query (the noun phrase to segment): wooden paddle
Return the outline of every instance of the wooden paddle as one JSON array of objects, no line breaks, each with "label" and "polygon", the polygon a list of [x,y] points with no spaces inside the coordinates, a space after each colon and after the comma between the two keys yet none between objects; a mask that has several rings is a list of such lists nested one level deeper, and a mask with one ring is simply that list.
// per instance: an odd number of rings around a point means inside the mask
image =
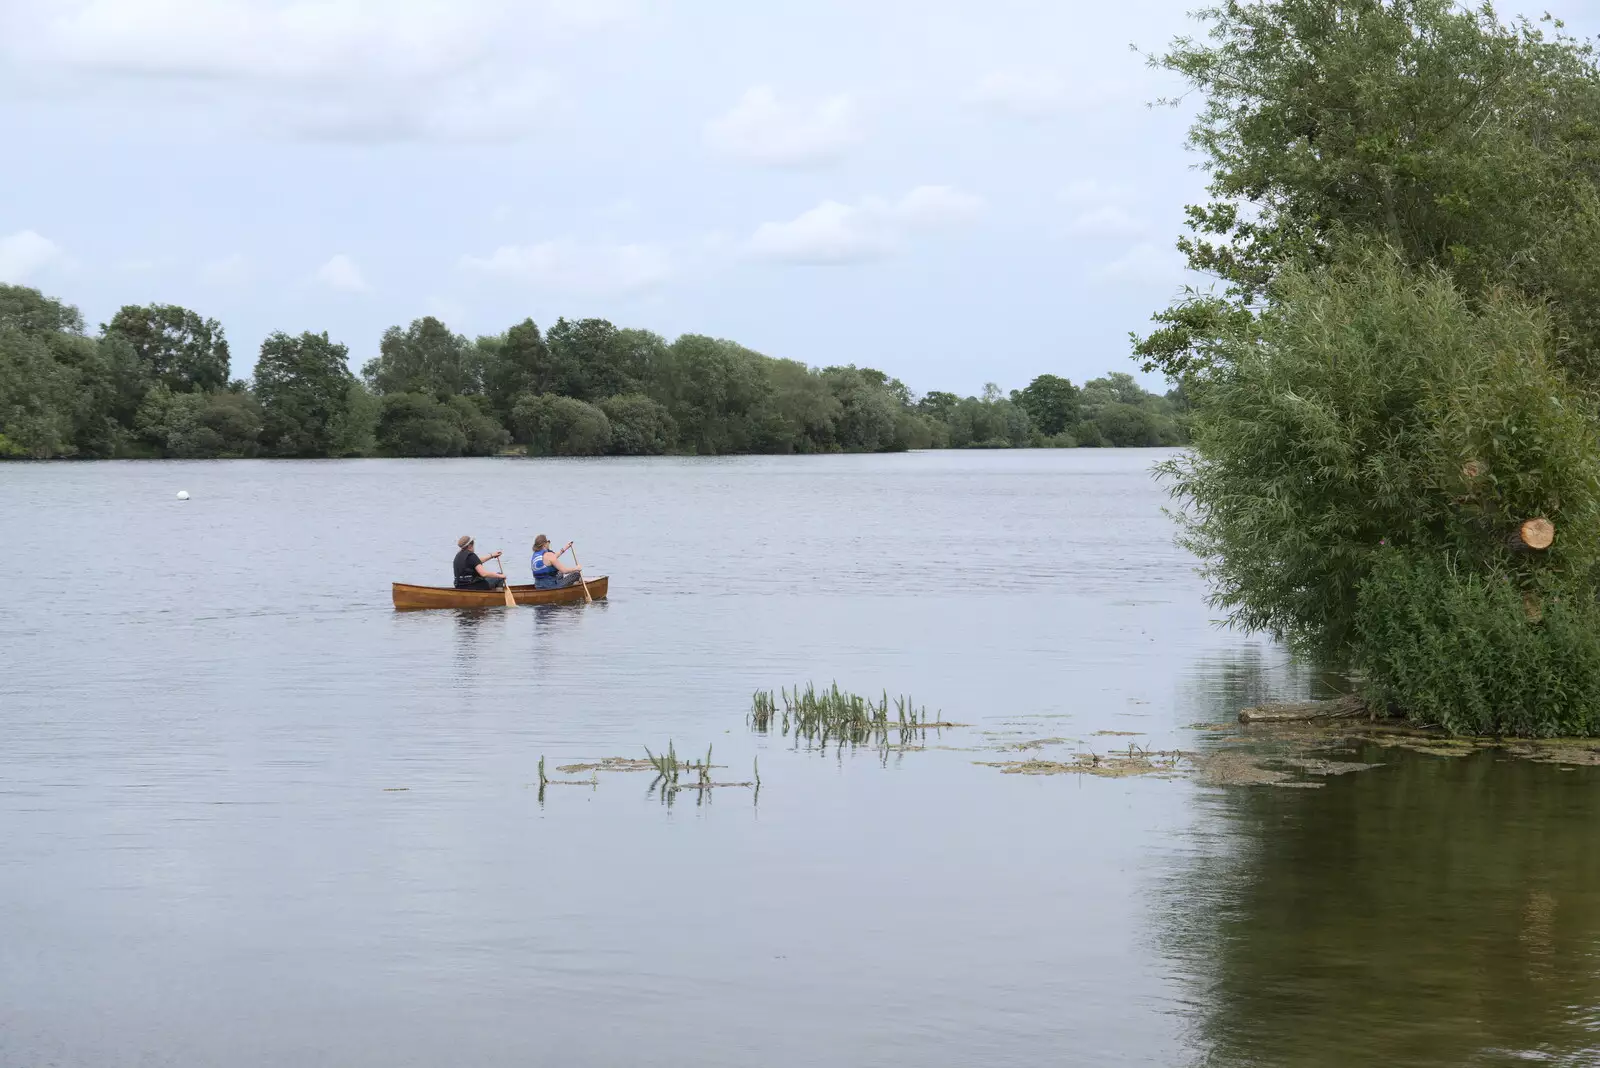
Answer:
[{"label": "wooden paddle", "polygon": [[501,576],[503,580],[503,590],[505,607],[516,607],[517,605],[511,586],[505,575],[504,568],[503,556],[498,559],[501,567]]},{"label": "wooden paddle", "polygon": [[588,588],[586,580],[581,574],[581,564],[577,557],[574,545],[573,549],[574,565],[579,568],[580,580],[585,597],[586,603],[592,603],[592,597]]}]

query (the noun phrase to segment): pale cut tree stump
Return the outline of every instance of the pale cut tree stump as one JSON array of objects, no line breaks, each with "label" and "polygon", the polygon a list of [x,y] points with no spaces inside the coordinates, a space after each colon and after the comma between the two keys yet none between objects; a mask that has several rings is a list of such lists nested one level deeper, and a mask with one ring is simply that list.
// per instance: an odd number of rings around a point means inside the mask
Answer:
[{"label": "pale cut tree stump", "polygon": [[1507,545],[1513,551],[1521,552],[1530,551],[1542,551],[1549,548],[1554,539],[1555,530],[1552,522],[1544,517],[1525,520],[1508,538]]}]

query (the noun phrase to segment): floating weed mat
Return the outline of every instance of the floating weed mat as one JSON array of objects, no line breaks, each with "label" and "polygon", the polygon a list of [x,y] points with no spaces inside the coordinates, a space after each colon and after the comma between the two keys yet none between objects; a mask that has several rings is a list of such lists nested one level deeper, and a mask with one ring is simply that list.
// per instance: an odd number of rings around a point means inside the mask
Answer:
[{"label": "floating weed mat", "polygon": [[[537,765],[538,777],[538,800],[542,803],[545,799],[546,787],[553,786],[580,785],[592,787],[598,785],[598,779],[591,773],[591,777],[587,779],[550,779],[547,774],[545,758],[542,754]],[[569,771],[567,767],[558,770]]]},{"label": "floating weed mat", "polygon": [[1069,762],[1036,759],[990,762],[974,762],[984,766],[1000,768],[1003,774],[1043,775],[1082,774],[1111,778],[1138,776],[1151,776],[1159,778],[1177,778],[1185,772],[1181,765],[1192,755],[1181,751],[1148,751],[1135,748],[1128,753],[1099,754],[1093,753],[1075,753]]},{"label": "floating weed mat", "polygon": [[606,757],[594,762],[568,764],[559,766],[557,770],[564,773],[590,772],[595,773],[600,771],[615,772],[636,772],[653,770],[655,766],[653,760],[621,757]]},{"label": "floating weed mat", "polygon": [[1067,744],[1072,740],[1059,737],[1037,738],[1019,742],[1003,744],[995,747],[1001,751],[1025,751],[1043,748],[1047,746]]},{"label": "floating weed mat", "polygon": [[747,722],[758,734],[776,731],[786,738],[792,733],[797,747],[802,741],[825,749],[831,742],[837,745],[889,747],[891,731],[898,736],[895,740],[903,746],[923,736],[927,730],[965,726],[932,717],[908,696],[895,697],[892,704],[885,690],[877,703],[865,697],[840,690],[836,683],[819,692],[812,683],[803,690],[755,691]]}]

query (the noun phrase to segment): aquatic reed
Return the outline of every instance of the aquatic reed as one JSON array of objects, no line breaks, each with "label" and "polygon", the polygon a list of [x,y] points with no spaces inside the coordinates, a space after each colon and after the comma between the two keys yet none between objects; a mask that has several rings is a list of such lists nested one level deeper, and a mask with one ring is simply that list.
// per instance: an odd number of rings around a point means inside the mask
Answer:
[{"label": "aquatic reed", "polygon": [[777,697],[770,691],[755,691],[747,721],[756,732],[766,733],[772,729],[776,719],[781,735],[788,736],[792,728],[797,742],[802,739],[826,746],[830,741],[843,745],[889,745],[891,731],[899,732],[899,741],[905,741],[915,732],[947,725],[930,718],[925,707],[917,706],[908,695],[890,699],[885,690],[877,702],[839,689],[836,682],[820,691],[809,682],[805,688],[781,689]]},{"label": "aquatic reed", "polygon": [[761,733],[766,733],[770,728],[776,713],[776,702],[772,691],[756,691],[753,695],[751,712],[747,717],[748,724],[755,730]]}]

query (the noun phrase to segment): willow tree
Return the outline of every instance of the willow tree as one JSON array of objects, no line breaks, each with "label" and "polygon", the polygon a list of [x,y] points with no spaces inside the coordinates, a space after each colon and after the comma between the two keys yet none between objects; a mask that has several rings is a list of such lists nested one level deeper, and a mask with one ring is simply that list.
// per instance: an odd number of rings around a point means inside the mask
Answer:
[{"label": "willow tree", "polygon": [[1207,203],[1187,207],[1189,233],[1177,242],[1192,269],[1215,276],[1222,286],[1210,293],[1193,292],[1156,316],[1158,327],[1135,345],[1146,366],[1176,375],[1205,370],[1215,338],[1245,326],[1282,270],[1325,265],[1348,240],[1382,241],[1407,265],[1443,268],[1470,295],[1507,285],[1550,306],[1563,343],[1556,355],[1589,379],[1600,375],[1600,190],[1600,77],[1591,48],[1563,34],[1553,19],[1547,32],[1525,20],[1502,22],[1488,5],[1469,10],[1446,0],[1271,0],[1253,3],[1231,2],[1200,12],[1206,36],[1180,39],[1152,62],[1182,77],[1202,102],[1187,141],[1210,176]]},{"label": "willow tree", "polygon": [[1179,40],[1161,60],[1205,95],[1189,140],[1210,169],[1212,202],[1189,208],[1190,232],[1178,242],[1193,269],[1215,275],[1221,288],[1185,298],[1156,316],[1159,327],[1136,345],[1146,364],[1181,380],[1193,404],[1193,453],[1168,465],[1187,544],[1201,556],[1228,621],[1362,667],[1370,699],[1452,729],[1527,734],[1600,733],[1600,583],[1600,420],[1594,398],[1600,375],[1600,207],[1600,82],[1590,50],[1566,37],[1434,0],[1339,3],[1280,0],[1212,8],[1207,41]]}]

